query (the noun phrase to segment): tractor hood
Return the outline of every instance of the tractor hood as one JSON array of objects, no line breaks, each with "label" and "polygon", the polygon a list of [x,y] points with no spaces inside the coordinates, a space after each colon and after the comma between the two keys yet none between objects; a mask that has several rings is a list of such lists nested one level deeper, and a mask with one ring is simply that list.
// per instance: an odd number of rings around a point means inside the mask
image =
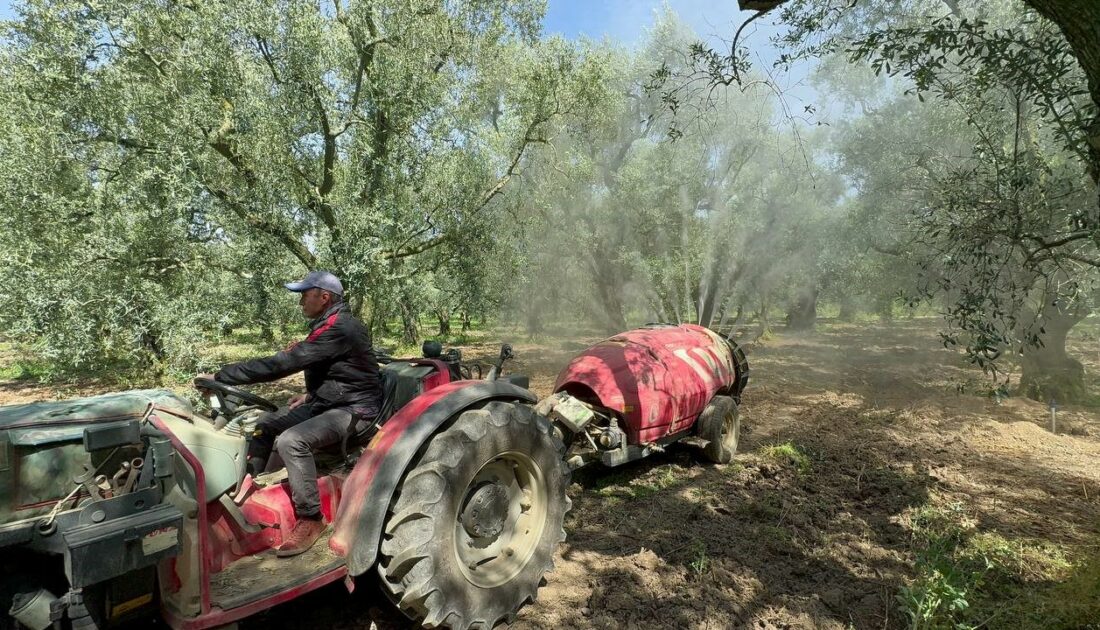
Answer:
[{"label": "tractor hood", "polygon": [[59,401],[38,402],[0,407],[0,432],[9,432],[9,442],[19,445],[33,445],[73,439],[81,439],[84,426],[95,423],[119,421],[142,418],[150,403],[176,411],[186,416],[192,415],[192,407],[189,401],[167,390],[140,390]]}]

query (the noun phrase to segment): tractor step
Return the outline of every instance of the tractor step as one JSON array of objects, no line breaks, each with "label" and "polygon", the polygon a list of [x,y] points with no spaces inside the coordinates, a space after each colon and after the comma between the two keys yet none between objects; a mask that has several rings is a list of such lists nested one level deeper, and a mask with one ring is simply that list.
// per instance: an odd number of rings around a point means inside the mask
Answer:
[{"label": "tractor step", "polygon": [[331,525],[308,551],[296,556],[279,559],[272,550],[241,558],[211,577],[210,592],[212,605],[225,610],[233,609],[307,583],[323,575],[334,572],[344,573],[344,559],[335,555],[330,549],[328,543],[333,531]]}]

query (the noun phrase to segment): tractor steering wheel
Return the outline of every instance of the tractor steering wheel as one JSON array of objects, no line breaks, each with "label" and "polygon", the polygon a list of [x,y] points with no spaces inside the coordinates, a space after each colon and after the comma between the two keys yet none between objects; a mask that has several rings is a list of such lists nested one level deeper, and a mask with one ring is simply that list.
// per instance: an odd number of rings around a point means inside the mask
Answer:
[{"label": "tractor steering wheel", "polygon": [[278,409],[277,405],[260,396],[235,387],[224,384],[208,378],[196,378],[193,383],[197,388],[207,390],[213,393],[221,406],[232,412],[239,404],[254,406],[266,411],[274,411]]}]

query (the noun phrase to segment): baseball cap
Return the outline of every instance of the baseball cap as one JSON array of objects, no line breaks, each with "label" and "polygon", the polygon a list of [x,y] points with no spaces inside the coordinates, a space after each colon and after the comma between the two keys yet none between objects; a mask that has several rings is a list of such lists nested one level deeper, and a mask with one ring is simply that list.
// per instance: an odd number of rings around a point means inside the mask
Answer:
[{"label": "baseball cap", "polygon": [[342,295],[343,289],[341,282],[334,274],[326,271],[317,270],[309,272],[302,280],[284,285],[287,289],[293,292],[303,292],[312,288],[317,288],[331,292],[337,295]]}]

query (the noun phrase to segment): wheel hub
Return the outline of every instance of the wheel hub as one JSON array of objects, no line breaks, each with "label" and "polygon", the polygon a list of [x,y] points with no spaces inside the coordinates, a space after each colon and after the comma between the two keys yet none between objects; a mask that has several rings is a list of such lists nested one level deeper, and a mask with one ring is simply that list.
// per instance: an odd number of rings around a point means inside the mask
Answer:
[{"label": "wheel hub", "polygon": [[472,584],[484,588],[492,588],[505,583],[521,571],[534,552],[545,528],[549,498],[541,469],[529,455],[509,450],[484,463],[470,482],[455,514],[454,529],[454,552],[460,568]]},{"label": "wheel hub", "polygon": [[460,519],[466,532],[470,537],[481,539],[485,538],[494,539],[503,531],[510,504],[508,489],[499,482],[492,482],[483,484],[475,488],[469,493]]}]

